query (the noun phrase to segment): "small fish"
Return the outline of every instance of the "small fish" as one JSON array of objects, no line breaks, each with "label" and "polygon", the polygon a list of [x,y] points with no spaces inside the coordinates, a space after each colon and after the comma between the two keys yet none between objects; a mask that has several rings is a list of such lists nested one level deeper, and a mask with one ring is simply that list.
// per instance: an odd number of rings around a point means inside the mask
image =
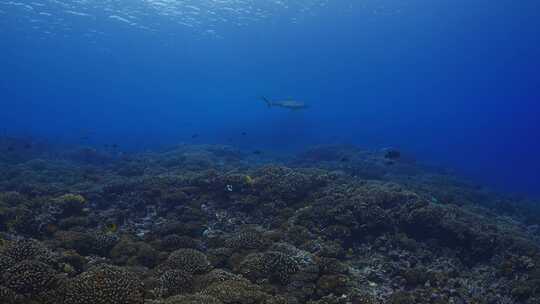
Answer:
[{"label": "small fish", "polygon": [[11,146],[9,146],[9,148],[8,146],[6,150],[9,152],[13,152],[15,149],[15,147]]},{"label": "small fish", "polygon": [[246,132],[242,132],[241,134],[242,136],[246,136],[248,134]]},{"label": "small fish", "polygon": [[271,106],[286,108],[286,109],[295,110],[303,110],[308,108],[310,107],[303,102],[294,100],[293,100],[271,101],[265,97],[261,97],[266,103],[268,107],[273,107]]},{"label": "small fish", "polygon": [[115,223],[111,223],[107,224],[104,228],[105,232],[108,233],[116,233],[118,230],[118,225]]},{"label": "small fish", "polygon": [[349,160],[349,158],[347,157],[343,157],[339,160],[342,162],[348,162]]},{"label": "small fish", "polygon": [[264,153],[260,150],[255,150],[254,149],[253,154],[258,155],[260,155]]},{"label": "small fish", "polygon": [[30,143],[26,143],[25,145],[24,143],[24,149],[27,149],[28,150],[32,148],[32,145]]},{"label": "small fish", "polygon": [[194,134],[190,137],[193,139],[197,138],[199,135],[198,134]]}]

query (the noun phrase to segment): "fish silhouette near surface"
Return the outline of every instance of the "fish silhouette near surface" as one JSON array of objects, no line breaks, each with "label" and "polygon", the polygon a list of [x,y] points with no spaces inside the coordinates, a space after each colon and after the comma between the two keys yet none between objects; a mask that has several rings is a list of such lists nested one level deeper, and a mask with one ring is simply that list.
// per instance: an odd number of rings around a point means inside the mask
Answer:
[{"label": "fish silhouette near surface", "polygon": [[303,102],[294,100],[290,100],[272,101],[265,97],[261,97],[266,103],[269,107],[279,107],[288,109],[293,110],[303,110],[309,108],[309,106]]}]

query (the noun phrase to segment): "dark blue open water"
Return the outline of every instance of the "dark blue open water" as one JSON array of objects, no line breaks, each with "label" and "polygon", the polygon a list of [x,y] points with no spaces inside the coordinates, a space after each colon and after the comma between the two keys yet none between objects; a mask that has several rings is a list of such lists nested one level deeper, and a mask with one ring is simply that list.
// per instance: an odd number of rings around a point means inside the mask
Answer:
[{"label": "dark blue open water", "polygon": [[[89,145],[118,144],[124,151],[160,148],[179,143],[227,143],[246,149],[297,151],[316,144],[352,143],[368,149],[396,147],[422,161],[441,164],[500,191],[540,194],[540,97],[540,2],[535,0],[439,0],[364,0],[299,0],[295,1],[261,0],[186,1],[148,0],[120,1],[0,0],[0,126],[4,135],[43,138],[64,144]],[[276,99],[298,99],[310,105],[310,109],[299,111],[266,107],[260,96]]]}]

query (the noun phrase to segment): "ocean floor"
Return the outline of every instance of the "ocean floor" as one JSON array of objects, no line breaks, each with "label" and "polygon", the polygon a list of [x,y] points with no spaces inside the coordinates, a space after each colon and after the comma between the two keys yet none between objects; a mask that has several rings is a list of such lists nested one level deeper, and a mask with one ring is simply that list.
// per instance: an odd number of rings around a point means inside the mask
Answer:
[{"label": "ocean floor", "polygon": [[247,304],[308,303],[312,304],[363,303],[407,304],[412,303],[505,303],[540,303],[540,204],[521,197],[504,196],[463,180],[440,168],[422,165],[396,151],[367,151],[351,146],[328,146],[314,147],[296,155],[278,157],[262,151],[241,151],[229,146],[207,145],[181,145],[161,152],[130,154],[119,153],[115,147],[105,149],[81,148],[50,151],[38,147],[1,150],[0,155],[0,303],[111,304]]}]

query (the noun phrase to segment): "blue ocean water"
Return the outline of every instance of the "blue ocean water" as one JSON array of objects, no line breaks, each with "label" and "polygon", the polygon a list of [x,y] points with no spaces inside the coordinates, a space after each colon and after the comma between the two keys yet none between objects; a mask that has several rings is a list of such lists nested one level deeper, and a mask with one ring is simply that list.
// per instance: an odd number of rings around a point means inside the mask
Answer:
[{"label": "blue ocean water", "polygon": [[[154,149],[179,143],[224,143],[242,148],[294,152],[312,145],[350,143],[369,149],[396,147],[420,160],[439,164],[500,191],[540,194],[540,123],[540,2],[534,0],[410,1],[384,0],[290,0],[206,0],[194,1],[148,0],[125,1],[1,0],[0,5],[0,126],[3,134],[44,138],[63,143],[91,145],[116,144],[128,151]],[[310,109],[299,111],[266,107],[260,96],[272,99],[296,99],[308,103]]]}]

